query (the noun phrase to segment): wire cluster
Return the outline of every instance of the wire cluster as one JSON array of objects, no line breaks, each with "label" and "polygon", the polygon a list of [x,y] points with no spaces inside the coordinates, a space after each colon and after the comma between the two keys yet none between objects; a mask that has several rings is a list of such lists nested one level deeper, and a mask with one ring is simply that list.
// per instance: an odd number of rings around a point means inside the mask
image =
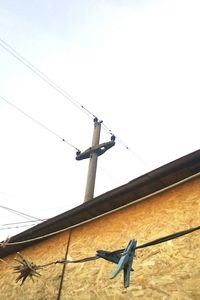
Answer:
[{"label": "wire cluster", "polygon": [[[28,60],[5,41],[1,38],[0,39],[0,47],[2,48],[15,58],[21,63],[25,66],[41,79],[47,84],[61,95],[78,109],[82,111],[85,114],[92,119],[97,117],[97,115],[92,112],[73,97],[65,90],[32,63]],[[51,133],[56,136],[71,147],[79,151],[79,149],[55,132],[40,122],[6,99],[4,97],[0,96],[0,98],[29,118],[45,129]],[[147,167],[149,168],[150,167],[148,163],[143,159],[139,155],[123,142],[124,141],[117,136],[116,137],[117,139],[120,144],[127,150],[131,153],[143,164]],[[105,124],[103,122],[103,129],[110,134],[113,135],[113,131]]]}]

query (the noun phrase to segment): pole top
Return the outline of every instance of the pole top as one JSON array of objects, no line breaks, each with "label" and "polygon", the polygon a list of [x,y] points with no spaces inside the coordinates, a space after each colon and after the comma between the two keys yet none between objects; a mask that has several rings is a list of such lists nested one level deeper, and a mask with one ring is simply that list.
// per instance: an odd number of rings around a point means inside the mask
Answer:
[{"label": "pole top", "polygon": [[100,122],[96,116],[93,120],[96,126],[97,125],[103,123],[102,119]]}]

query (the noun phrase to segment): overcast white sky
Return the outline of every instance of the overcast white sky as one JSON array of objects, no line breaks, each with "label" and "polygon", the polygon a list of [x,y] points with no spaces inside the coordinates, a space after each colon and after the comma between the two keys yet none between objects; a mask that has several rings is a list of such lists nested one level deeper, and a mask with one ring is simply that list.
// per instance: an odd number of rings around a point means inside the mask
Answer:
[{"label": "overcast white sky", "polygon": [[[200,74],[200,0],[159,0],[155,1],[119,0],[78,0],[74,1],[64,0],[0,0],[0,37],[31,62],[105,123],[133,152],[128,151],[117,141],[116,146],[100,157],[95,192],[96,196],[123,184],[153,169],[198,149],[199,124]],[[26,213],[39,218],[48,218],[83,203],[88,164],[88,160],[76,162],[75,157],[75,150],[0,99],[0,204]],[[29,114],[75,146],[83,151],[91,145],[93,126],[92,120],[39,78],[0,46],[0,95]],[[8,230],[2,224],[27,220],[0,208],[0,240],[27,228]],[[101,142],[109,141],[110,135],[102,130]],[[146,164],[137,158],[133,153],[138,154]]]}]

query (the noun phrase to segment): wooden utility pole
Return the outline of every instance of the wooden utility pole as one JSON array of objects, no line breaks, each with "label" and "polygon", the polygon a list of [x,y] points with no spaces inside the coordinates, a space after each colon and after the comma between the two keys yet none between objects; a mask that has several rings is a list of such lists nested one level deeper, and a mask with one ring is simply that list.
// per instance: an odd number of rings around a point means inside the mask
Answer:
[{"label": "wooden utility pole", "polygon": [[100,139],[101,125],[102,121],[98,121],[98,119],[94,117],[94,126],[92,142],[92,146],[83,152],[78,151],[77,153],[76,160],[81,160],[85,159],[90,158],[88,170],[87,180],[85,194],[84,202],[91,200],[94,196],[94,191],[96,175],[97,166],[97,162],[98,156],[102,155],[105,152],[110,148],[115,145],[115,137],[113,134],[111,137],[111,141],[110,141],[106,143],[99,144]]},{"label": "wooden utility pole", "polygon": [[[90,156],[88,171],[86,187],[85,194],[84,202],[85,202],[93,198],[95,185],[96,174],[97,164],[97,160],[98,156],[96,152],[94,151]],[[91,147],[93,148],[99,145],[100,136],[101,128],[101,123],[97,121],[95,122],[94,123],[94,128],[93,132],[92,145]]]}]

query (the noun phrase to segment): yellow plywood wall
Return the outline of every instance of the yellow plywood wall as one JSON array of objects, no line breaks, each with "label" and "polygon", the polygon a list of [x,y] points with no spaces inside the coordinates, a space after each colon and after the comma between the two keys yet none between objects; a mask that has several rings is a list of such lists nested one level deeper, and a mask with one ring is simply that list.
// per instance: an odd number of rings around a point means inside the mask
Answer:
[{"label": "yellow plywood wall", "polygon": [[[95,261],[79,264],[68,264],[65,269],[62,291],[60,299],[65,300],[107,299],[111,300],[126,299],[158,299],[163,300],[167,299],[178,300],[200,299],[200,233],[198,231],[175,240],[136,251],[133,267],[135,272],[131,272],[130,287],[126,290],[123,286],[123,274],[119,274],[115,279],[109,279],[111,273],[117,266],[101,259]],[[175,232],[200,225],[200,178],[196,178],[143,201],[76,228],[71,231],[70,242],[68,232],[53,237],[21,252],[26,257],[38,265],[64,258],[68,244],[68,259],[78,259],[95,255],[97,249],[108,250],[114,250],[126,247],[130,239],[137,239],[138,245]],[[58,295],[63,265],[57,265],[41,270],[41,277],[37,278],[33,282],[28,278],[22,287],[15,283],[16,276],[8,266],[13,265],[13,256],[6,258],[6,262],[0,262],[0,295],[9,300],[19,299],[26,300],[32,299],[36,300],[53,299],[58,299]]]},{"label": "yellow plywood wall", "polygon": [[[131,274],[131,283],[128,289],[123,288],[123,278],[122,274],[114,279],[109,279],[111,272],[115,269],[115,265],[100,259],[96,261],[77,265],[68,265],[66,271],[61,299],[74,299],[78,300],[95,299],[107,299],[111,300],[126,299],[178,299],[183,300],[196,299],[200,300],[200,232],[196,232],[181,238],[169,242],[137,251],[133,266],[134,270]],[[69,258],[74,259],[82,257],[94,255],[97,249],[110,250],[120,249],[126,246],[130,239],[137,239],[138,245],[163,236],[188,228],[196,226],[200,224],[200,180],[196,179],[162,193],[147,200],[101,218],[97,220],[73,230],[70,243],[69,252]]]},{"label": "yellow plywood wall", "polygon": [[[0,262],[0,300],[6,299],[7,300],[56,300],[58,295],[63,267],[64,266],[59,264],[55,265],[49,267],[38,271],[42,275],[39,277],[34,277],[34,282],[30,279],[26,279],[25,283],[21,287],[19,283],[15,283],[15,281],[18,276],[18,274],[13,273],[12,266],[19,265],[19,263],[13,260],[14,258],[19,258],[16,254],[5,258],[3,262]],[[47,240],[19,252],[31,262],[36,263],[34,264],[39,265],[65,258],[66,251],[68,242],[69,234],[68,232],[60,234],[55,237],[52,237]]]}]

